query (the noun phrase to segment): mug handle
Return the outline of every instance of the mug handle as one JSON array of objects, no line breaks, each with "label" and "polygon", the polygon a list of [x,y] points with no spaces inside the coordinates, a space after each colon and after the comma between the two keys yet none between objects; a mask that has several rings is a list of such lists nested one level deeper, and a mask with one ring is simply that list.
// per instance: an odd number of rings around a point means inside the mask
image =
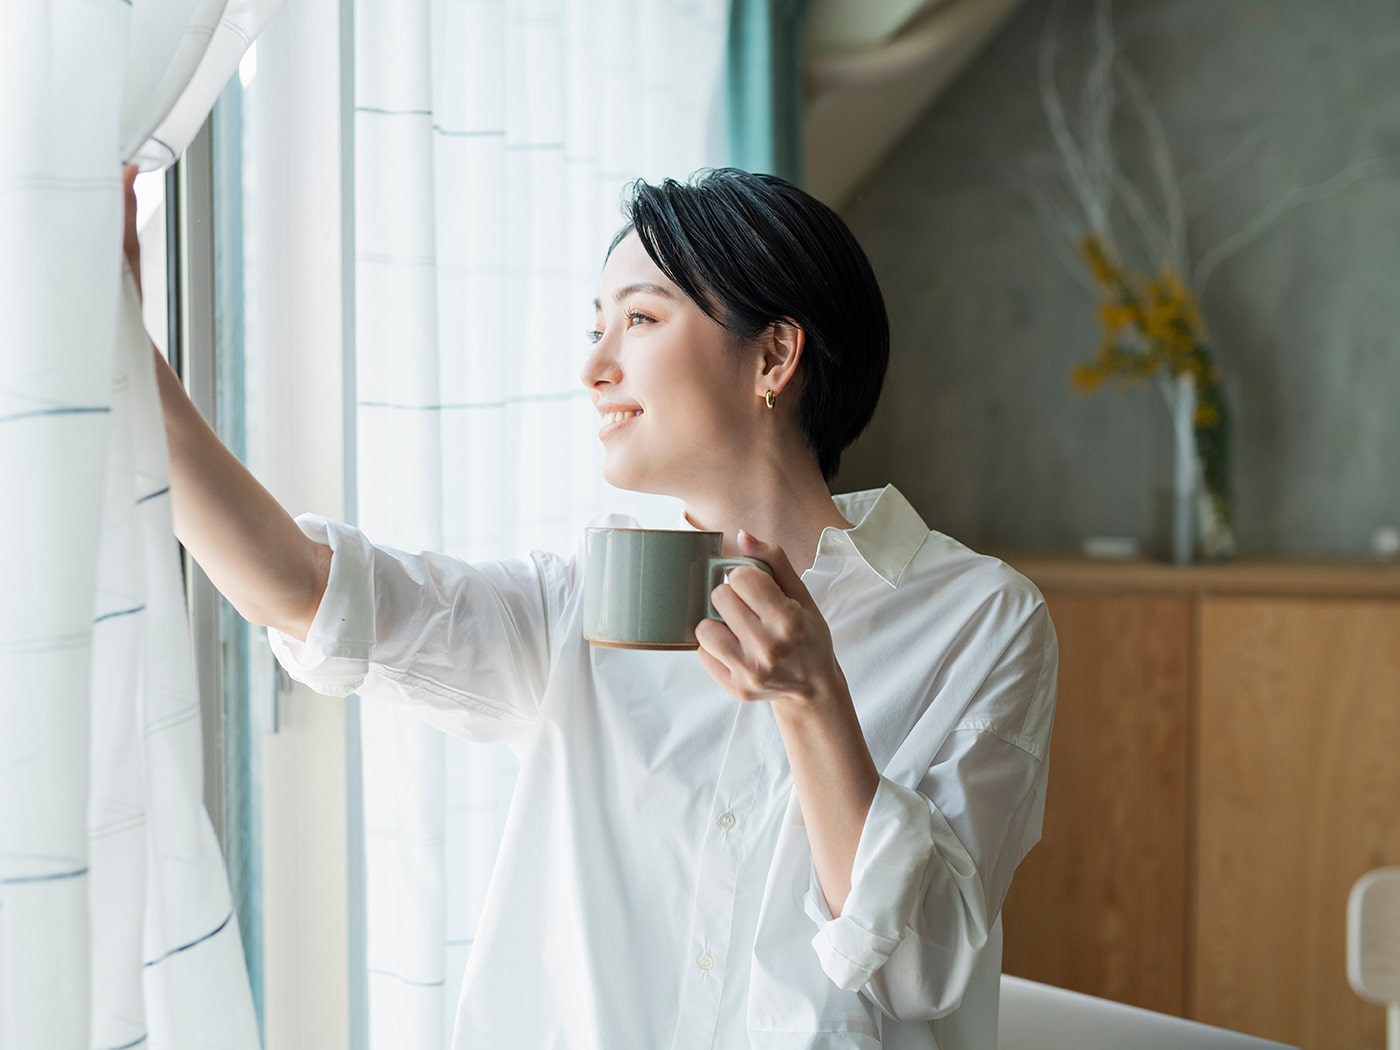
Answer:
[{"label": "mug handle", "polygon": [[712,605],[711,595],[719,581],[717,577],[730,569],[743,566],[754,567],[772,576],[772,571],[769,565],[757,559],[742,557],[717,557],[709,559],[708,574],[708,585],[706,593],[706,618],[723,621]]}]

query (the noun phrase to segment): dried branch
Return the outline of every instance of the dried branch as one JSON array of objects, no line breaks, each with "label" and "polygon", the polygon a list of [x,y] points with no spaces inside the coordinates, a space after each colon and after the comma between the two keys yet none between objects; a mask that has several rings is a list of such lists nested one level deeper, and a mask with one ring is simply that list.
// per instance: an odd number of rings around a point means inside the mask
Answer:
[{"label": "dried branch", "polygon": [[[1062,199],[1065,195],[1061,173],[1056,169],[1047,180],[1032,179],[1029,186],[1032,201],[1043,222],[1051,228],[1050,243],[1056,259],[1070,276],[1087,291],[1094,294],[1095,286],[1074,248],[1083,234],[1083,229],[1071,215],[1071,210]],[[1048,158],[1037,159],[1036,164],[1050,165]]]},{"label": "dried branch", "polygon": [[1185,273],[1188,265],[1186,236],[1187,232],[1183,203],[1168,141],[1160,118],[1148,99],[1145,87],[1134,69],[1125,60],[1119,63],[1119,73],[1138,118],[1148,138],[1149,153],[1163,203],[1163,214],[1159,227],[1162,231],[1165,250],[1160,253],[1159,258],[1168,261],[1178,273]]},{"label": "dried branch", "polygon": [[1065,173],[1065,180],[1084,215],[1088,229],[1106,237],[1109,231],[1107,202],[1105,195],[1100,160],[1089,156],[1074,134],[1055,83],[1055,56],[1059,22],[1062,16],[1063,4],[1057,4],[1051,11],[1039,51],[1038,71],[1042,104],[1056,149]]},{"label": "dried branch", "polygon": [[1265,142],[1279,134],[1278,130],[1255,126],[1245,133],[1222,161],[1205,172],[1193,172],[1181,177],[1181,182],[1189,226],[1197,221],[1210,201],[1229,178],[1243,168]]},{"label": "dried branch", "polygon": [[[1066,109],[1055,77],[1064,0],[1048,15],[1038,54],[1039,92],[1056,152],[1054,158],[1038,158],[1026,167],[1032,178],[1032,199],[1052,237],[1058,259],[1065,264],[1078,261],[1070,249],[1092,234],[1116,257],[1123,260],[1128,245],[1120,243],[1113,226],[1114,207],[1120,207],[1152,269],[1166,264],[1189,281],[1199,302],[1218,267],[1300,207],[1332,197],[1360,181],[1397,168],[1395,159],[1372,158],[1354,163],[1314,187],[1292,187],[1266,205],[1237,231],[1198,255],[1195,264],[1189,235],[1218,191],[1256,155],[1261,144],[1278,132],[1256,128],[1247,133],[1218,166],[1189,180],[1178,177],[1165,128],[1141,78],[1126,57],[1112,21],[1112,0],[1097,0],[1092,21],[1093,53],[1085,71],[1074,114]],[[1120,89],[1132,118],[1145,135],[1153,194],[1122,166],[1114,151],[1113,137]],[[1077,264],[1068,267],[1084,287],[1095,288]]]},{"label": "dried branch", "polygon": [[1288,215],[1302,206],[1331,198],[1359,182],[1376,175],[1397,170],[1397,164],[1389,158],[1373,157],[1352,163],[1332,177],[1312,187],[1291,187],[1278,198],[1266,206],[1237,232],[1221,240],[1203,255],[1192,274],[1192,283],[1202,301],[1210,279],[1219,265],[1256,240]]},{"label": "dried branch", "polygon": [[1117,169],[1115,187],[1119,198],[1136,228],[1142,249],[1151,260],[1169,259],[1171,255],[1171,237],[1153,215],[1146,201],[1130,178],[1121,169]]}]

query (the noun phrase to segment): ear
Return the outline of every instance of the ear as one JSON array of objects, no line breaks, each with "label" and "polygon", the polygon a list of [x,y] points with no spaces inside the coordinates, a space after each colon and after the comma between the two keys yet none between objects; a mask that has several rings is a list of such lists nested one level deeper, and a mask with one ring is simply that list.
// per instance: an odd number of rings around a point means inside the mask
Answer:
[{"label": "ear", "polygon": [[759,361],[759,371],[755,393],[759,396],[770,390],[776,395],[781,394],[795,376],[805,347],[805,331],[793,321],[785,318],[771,323],[767,330],[759,336],[762,351]]}]

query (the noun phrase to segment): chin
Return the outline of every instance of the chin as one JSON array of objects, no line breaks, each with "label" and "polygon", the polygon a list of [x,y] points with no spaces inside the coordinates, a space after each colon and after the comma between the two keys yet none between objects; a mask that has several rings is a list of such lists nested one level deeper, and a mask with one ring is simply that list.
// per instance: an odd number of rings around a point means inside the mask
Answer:
[{"label": "chin", "polygon": [[610,485],[620,490],[666,496],[676,495],[674,483],[669,485],[653,471],[641,470],[637,464],[628,464],[623,457],[606,455],[602,471],[603,479]]},{"label": "chin", "polygon": [[649,491],[641,482],[637,471],[628,467],[625,463],[618,462],[619,457],[606,455],[604,461],[602,472],[603,479],[610,485],[621,490],[642,492]]}]

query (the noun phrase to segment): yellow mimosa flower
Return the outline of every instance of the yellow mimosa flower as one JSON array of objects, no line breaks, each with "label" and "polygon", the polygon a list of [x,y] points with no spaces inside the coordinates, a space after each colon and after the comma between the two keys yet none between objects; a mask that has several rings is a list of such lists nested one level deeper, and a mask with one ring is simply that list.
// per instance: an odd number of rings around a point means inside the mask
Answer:
[{"label": "yellow mimosa flower", "polygon": [[1104,380],[1103,374],[1092,366],[1084,364],[1074,366],[1070,376],[1070,381],[1073,388],[1082,393],[1093,393],[1101,387]]},{"label": "yellow mimosa flower", "polygon": [[1099,303],[1097,313],[1101,325],[1107,333],[1114,334],[1136,323],[1137,315],[1136,309],[1130,305],[1126,305],[1106,299]]},{"label": "yellow mimosa flower", "polygon": [[1116,268],[1110,261],[1101,240],[1095,235],[1089,235],[1080,244],[1081,253],[1084,257],[1095,282],[1101,286],[1106,286],[1114,280]]}]

